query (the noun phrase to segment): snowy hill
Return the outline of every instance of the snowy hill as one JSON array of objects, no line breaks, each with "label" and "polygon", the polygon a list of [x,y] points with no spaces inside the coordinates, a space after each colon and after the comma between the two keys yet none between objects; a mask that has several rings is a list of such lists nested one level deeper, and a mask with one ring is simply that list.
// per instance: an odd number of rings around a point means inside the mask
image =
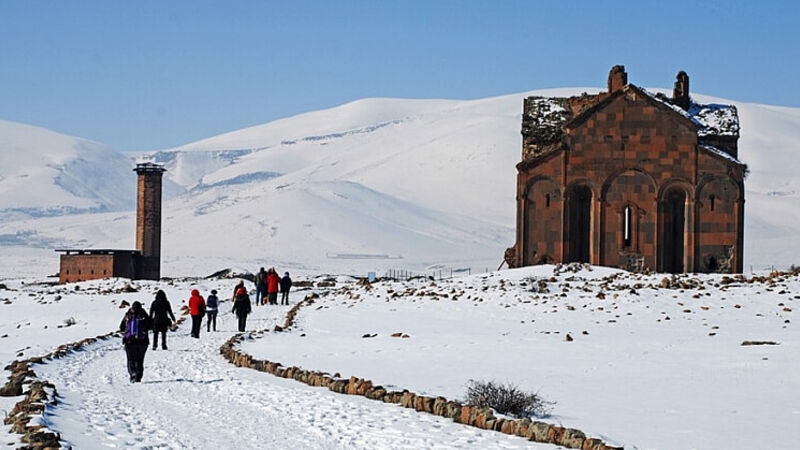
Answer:
[{"label": "snowy hill", "polygon": [[9,121],[0,120],[0,219],[7,220],[11,218],[53,216],[71,213],[124,210],[132,209],[135,205],[135,176],[131,175],[131,159],[102,144],[84,139],[57,133],[46,129]]},{"label": "snowy hill", "polygon": [[[500,263],[503,250],[514,242],[516,164],[520,158],[520,117],[523,98],[529,95],[566,96],[597,88],[566,88],[530,92],[470,101],[434,100],[366,99],[220,135],[178,147],[138,155],[138,159],[163,163],[168,170],[164,219],[163,254],[165,275],[200,274],[230,265],[272,265],[308,271],[359,271],[398,267],[422,270],[429,266],[493,268]],[[800,183],[792,156],[800,147],[800,109],[751,104],[697,95],[698,102],[736,104],[742,121],[739,157],[750,166],[750,174],[746,181],[745,266],[789,266],[800,248],[800,211],[797,207]],[[49,248],[58,245],[133,247],[134,214],[133,211],[7,222],[0,226],[0,242],[21,257],[14,264],[28,262],[30,247]],[[110,195],[125,197],[134,193],[130,161],[122,168],[97,164],[92,173],[118,170],[131,184],[106,191]],[[36,262],[35,273],[57,271],[57,259]],[[12,202],[20,210],[30,203],[28,196]]]}]

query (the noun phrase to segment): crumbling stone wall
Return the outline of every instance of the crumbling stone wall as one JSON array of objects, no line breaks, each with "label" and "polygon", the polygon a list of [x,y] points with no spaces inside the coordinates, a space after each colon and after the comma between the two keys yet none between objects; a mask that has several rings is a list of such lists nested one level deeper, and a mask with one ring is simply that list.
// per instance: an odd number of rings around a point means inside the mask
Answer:
[{"label": "crumbling stone wall", "polygon": [[[238,344],[245,339],[247,333],[240,333],[228,340],[220,349],[220,353],[229,361],[236,366],[249,368],[283,378],[293,379],[311,386],[322,387],[341,394],[362,396],[372,400],[397,404],[404,407],[450,419],[457,423],[518,436],[535,442],[550,443],[573,449],[590,450],[623,450],[618,447],[612,447],[600,439],[587,437],[581,430],[562,427],[526,418],[520,419],[497,418],[491,409],[462,403],[441,397],[423,396],[407,390],[389,390],[368,380],[354,376],[347,378],[318,371],[313,371],[294,366],[286,367],[278,362],[257,359],[237,348]],[[313,304],[318,295],[311,294],[291,309],[283,326],[276,326],[276,331],[283,331],[291,328],[294,324],[294,320],[300,308]],[[263,335],[263,332],[250,334]]]}]

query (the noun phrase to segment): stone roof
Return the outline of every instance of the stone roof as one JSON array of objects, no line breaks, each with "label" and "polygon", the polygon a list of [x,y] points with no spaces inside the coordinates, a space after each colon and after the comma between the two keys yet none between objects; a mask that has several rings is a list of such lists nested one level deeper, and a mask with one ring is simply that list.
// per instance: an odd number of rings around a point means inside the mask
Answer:
[{"label": "stone roof", "polygon": [[[574,119],[580,121],[580,116],[600,106],[600,104],[610,100],[613,95],[602,93],[596,96],[583,95],[568,98],[560,97],[527,97],[524,101],[522,121],[523,149],[523,159],[540,156],[558,148],[564,136],[564,127]],[[702,141],[715,138],[738,139],[740,127],[737,109],[734,105],[711,104],[701,104],[691,101],[688,111],[673,103],[671,99],[663,94],[650,92],[640,87],[630,84],[623,89],[635,89],[644,93],[652,100],[666,107],[692,122],[697,128],[698,138]],[[574,112],[571,104],[582,105],[580,111]]]}]

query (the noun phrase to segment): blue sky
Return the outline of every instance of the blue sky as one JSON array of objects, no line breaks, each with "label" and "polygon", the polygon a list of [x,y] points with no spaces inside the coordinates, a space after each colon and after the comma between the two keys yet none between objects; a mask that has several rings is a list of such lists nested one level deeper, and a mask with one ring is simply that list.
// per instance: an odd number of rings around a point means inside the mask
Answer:
[{"label": "blue sky", "polygon": [[692,91],[737,100],[800,107],[800,2],[682,1],[593,2],[483,1],[185,1],[5,1],[0,2],[0,118],[28,123],[96,140],[126,151],[164,148],[311,110],[321,109],[365,97],[443,98],[470,99],[551,87],[603,86],[610,66],[624,63],[633,84],[670,88],[678,70],[688,71]]}]

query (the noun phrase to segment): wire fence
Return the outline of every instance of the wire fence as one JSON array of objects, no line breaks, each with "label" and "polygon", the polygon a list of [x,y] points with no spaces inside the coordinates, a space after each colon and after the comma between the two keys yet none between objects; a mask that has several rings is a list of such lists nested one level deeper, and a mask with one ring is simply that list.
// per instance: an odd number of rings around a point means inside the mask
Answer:
[{"label": "wire fence", "polygon": [[[398,281],[404,281],[412,279],[423,279],[440,280],[451,279],[460,276],[471,275],[473,271],[471,267],[465,268],[451,268],[431,270],[421,271],[416,271],[405,269],[387,269],[380,278]],[[484,269],[488,272],[488,268]]]}]

